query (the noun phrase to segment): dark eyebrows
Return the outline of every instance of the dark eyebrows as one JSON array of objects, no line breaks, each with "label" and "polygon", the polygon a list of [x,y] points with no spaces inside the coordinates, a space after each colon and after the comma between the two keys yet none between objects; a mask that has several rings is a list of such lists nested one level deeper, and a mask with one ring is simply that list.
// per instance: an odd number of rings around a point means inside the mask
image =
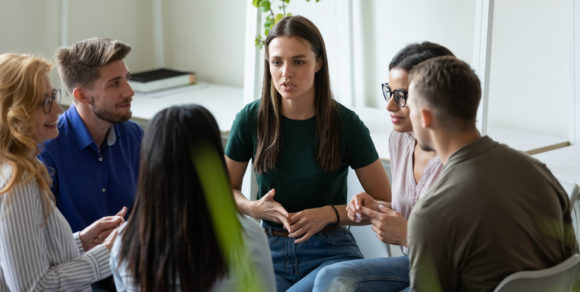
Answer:
[{"label": "dark eyebrows", "polygon": [[[292,56],[291,59],[300,59],[308,57],[305,55],[295,55],[297,56]],[[272,56],[271,59],[280,59],[283,57],[277,56]]]}]

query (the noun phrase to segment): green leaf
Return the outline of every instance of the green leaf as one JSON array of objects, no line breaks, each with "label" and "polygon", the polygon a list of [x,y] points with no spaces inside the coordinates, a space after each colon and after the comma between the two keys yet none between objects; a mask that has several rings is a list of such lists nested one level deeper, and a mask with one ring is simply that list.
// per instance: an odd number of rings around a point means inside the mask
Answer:
[{"label": "green leaf", "polygon": [[252,5],[257,8],[259,7],[260,1],[261,0],[252,0]]},{"label": "green leaf", "polygon": [[261,6],[263,12],[268,12],[270,9],[271,5],[270,1],[266,0],[264,0],[260,2],[260,6]]},{"label": "green leaf", "polygon": [[[290,3],[290,0],[284,0],[282,1],[288,4]],[[308,1],[310,0],[306,0]]]}]

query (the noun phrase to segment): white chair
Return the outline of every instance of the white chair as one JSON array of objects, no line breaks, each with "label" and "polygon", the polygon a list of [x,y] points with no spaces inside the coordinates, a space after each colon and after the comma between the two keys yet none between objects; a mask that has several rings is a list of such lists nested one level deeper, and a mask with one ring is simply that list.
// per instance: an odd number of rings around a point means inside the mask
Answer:
[{"label": "white chair", "polygon": [[540,291],[572,291],[579,270],[580,258],[580,254],[575,254],[563,262],[553,267],[545,269],[533,271],[524,271],[513,273],[500,282],[494,291],[497,292],[513,292],[525,291],[529,292]]},{"label": "white chair", "polygon": [[570,202],[571,213],[572,221],[577,241],[580,241],[580,236],[578,226],[580,222],[580,210],[577,208],[580,203],[579,196],[580,198],[580,187],[575,183],[568,182],[560,179],[558,179],[559,182],[568,194]]}]

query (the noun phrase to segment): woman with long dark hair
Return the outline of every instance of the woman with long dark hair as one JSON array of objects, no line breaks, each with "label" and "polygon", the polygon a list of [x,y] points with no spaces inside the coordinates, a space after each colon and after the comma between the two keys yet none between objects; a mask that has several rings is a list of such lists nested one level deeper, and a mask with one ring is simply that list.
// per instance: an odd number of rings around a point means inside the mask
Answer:
[{"label": "woman with long dark hair", "polygon": [[[263,220],[263,226],[268,236],[276,274],[277,287],[279,291],[292,290],[311,291],[316,273],[326,265],[340,261],[363,258],[350,232],[341,226],[354,223],[346,216],[346,177],[349,166],[354,169],[365,191],[378,200],[390,201],[390,189],[388,179],[367,129],[356,114],[334,100],[330,88],[329,68],[324,41],[319,31],[311,21],[301,16],[290,16],[282,19],[273,27],[266,39],[263,86],[261,99],[247,105],[237,116],[232,127],[226,148],[226,161],[238,207],[242,213]],[[241,192],[242,179],[251,158],[258,185],[257,200],[248,200]]]},{"label": "woman with long dark hair", "polygon": [[[118,291],[227,291],[236,290],[237,283],[227,259],[226,253],[220,243],[206,196],[218,196],[223,194],[205,192],[202,186],[200,171],[209,171],[209,169],[198,169],[192,160],[192,156],[201,155],[194,150],[207,146],[218,154],[219,160],[210,167],[222,168],[225,176],[225,164],[219,129],[214,118],[208,110],[198,105],[169,107],[156,114],[146,129],[142,143],[139,179],[133,211],[113,247],[111,259],[111,266]],[[274,289],[273,269],[265,235],[257,223],[248,217],[239,216],[235,228],[242,228],[245,244],[262,277],[263,287],[270,291]],[[226,188],[232,205],[233,199],[230,189]]]}]

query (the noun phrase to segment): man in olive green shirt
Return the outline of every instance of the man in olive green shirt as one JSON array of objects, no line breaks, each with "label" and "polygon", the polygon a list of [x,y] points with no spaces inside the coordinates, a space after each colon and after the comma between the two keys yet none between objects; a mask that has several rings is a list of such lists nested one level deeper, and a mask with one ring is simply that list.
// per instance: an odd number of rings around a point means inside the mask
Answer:
[{"label": "man in olive green shirt", "polygon": [[522,153],[494,141],[487,136],[481,137],[475,125],[475,119],[481,93],[479,80],[469,65],[452,57],[439,57],[421,64],[412,71],[408,103],[413,129],[419,143],[423,148],[435,150],[444,165],[438,182],[431,189],[415,206],[410,216],[408,237],[410,261],[411,289],[415,291],[491,291],[507,276],[517,271],[543,269],[560,263],[578,250],[571,221],[569,200],[567,194],[544,164]]}]

